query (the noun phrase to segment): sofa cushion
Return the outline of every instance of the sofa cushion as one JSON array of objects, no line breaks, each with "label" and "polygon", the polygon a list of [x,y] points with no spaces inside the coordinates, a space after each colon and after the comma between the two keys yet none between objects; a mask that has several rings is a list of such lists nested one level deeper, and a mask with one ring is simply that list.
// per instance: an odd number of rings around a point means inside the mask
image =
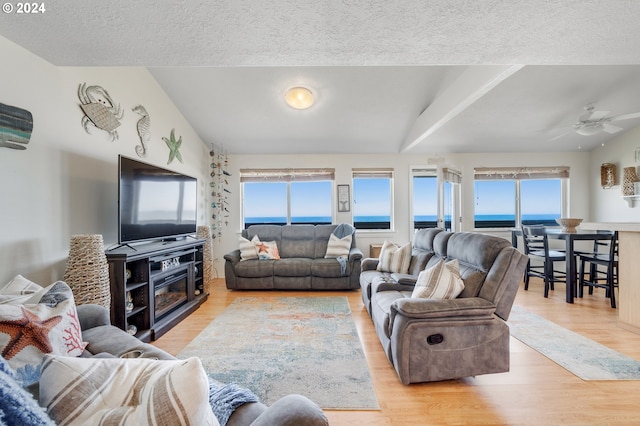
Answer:
[{"label": "sofa cushion", "polygon": [[307,277],[311,275],[311,269],[312,259],[304,258],[283,258],[273,263],[273,273],[275,276],[286,277]]},{"label": "sofa cushion", "polygon": [[280,255],[283,258],[315,258],[315,227],[312,225],[291,225],[291,226],[282,226],[282,238],[279,247],[281,252]]},{"label": "sofa cushion", "polygon": [[274,260],[264,260],[255,259],[242,262],[238,262],[235,266],[235,274],[239,277],[257,278],[266,277],[271,277],[273,274],[274,263],[278,261]]},{"label": "sofa cushion", "polygon": [[511,247],[511,243],[507,240],[503,238],[477,233],[453,233],[447,244],[447,257],[459,259],[461,275],[465,282],[465,290],[462,292],[461,297],[473,297],[478,296],[482,288],[488,272],[491,268],[500,252],[507,247]]},{"label": "sofa cushion", "polygon": [[376,329],[388,338],[390,338],[392,330],[391,331],[389,326],[390,320],[391,305],[397,300],[411,297],[411,292],[396,290],[385,290],[372,293],[371,306],[371,316]]},{"label": "sofa cushion", "polygon": [[411,254],[412,248],[410,243],[400,246],[386,239],[381,249],[377,270],[384,272],[407,273],[411,259]]},{"label": "sofa cushion", "polygon": [[258,254],[256,244],[260,242],[258,236],[254,236],[251,241],[241,236],[239,236],[239,246],[241,261],[253,259],[258,259]]},{"label": "sofa cushion", "polygon": [[460,276],[458,269],[458,259],[453,260],[445,263],[444,260],[440,260],[436,265],[421,272],[419,275],[412,293],[412,298],[424,298],[440,300],[443,299],[454,299],[461,293],[464,288],[464,282]]},{"label": "sofa cushion", "polygon": [[329,238],[326,252],[324,257],[329,258],[348,257],[351,245],[352,240],[352,236],[348,235],[342,238],[338,238],[335,234],[332,233]]},{"label": "sofa cushion", "polygon": [[209,381],[199,359],[194,357],[184,360],[165,360],[106,358],[73,358],[47,355],[43,361],[39,401],[57,424],[76,425],[99,424],[138,425],[155,424],[186,424],[219,425],[209,404]]},{"label": "sofa cushion", "polygon": [[28,299],[21,299],[24,303],[12,303],[15,299],[0,305],[0,347],[2,355],[16,372],[19,381],[25,385],[30,385],[38,381],[40,364],[44,354],[51,353],[69,356],[80,356],[84,350],[84,345],[81,333],[80,325],[71,289],[66,283],[59,281],[45,288],[41,288],[34,283],[25,280],[24,284],[31,289],[40,288],[40,290],[33,292]]},{"label": "sofa cushion", "polygon": [[346,262],[344,272],[343,269],[343,265],[336,259],[326,259],[322,258],[320,259],[314,259],[311,264],[311,275],[318,277],[333,278],[346,276],[350,275],[350,265]]}]

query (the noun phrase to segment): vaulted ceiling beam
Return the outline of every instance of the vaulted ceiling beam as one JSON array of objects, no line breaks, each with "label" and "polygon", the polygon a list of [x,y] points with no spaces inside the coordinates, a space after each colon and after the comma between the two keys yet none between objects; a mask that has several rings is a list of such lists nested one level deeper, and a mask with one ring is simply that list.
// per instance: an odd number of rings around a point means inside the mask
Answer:
[{"label": "vaulted ceiling beam", "polygon": [[429,107],[419,115],[401,147],[400,152],[407,152],[421,143],[440,128],[486,94],[503,81],[522,69],[524,65],[489,65],[485,66],[473,66],[464,71]]}]

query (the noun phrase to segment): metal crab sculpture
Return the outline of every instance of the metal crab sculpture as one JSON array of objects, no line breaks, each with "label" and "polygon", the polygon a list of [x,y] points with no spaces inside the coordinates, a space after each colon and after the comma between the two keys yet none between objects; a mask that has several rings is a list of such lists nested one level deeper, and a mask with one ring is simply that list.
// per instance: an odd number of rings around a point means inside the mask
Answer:
[{"label": "metal crab sculpture", "polygon": [[119,138],[118,133],[116,129],[121,125],[120,121],[123,117],[124,113],[119,104],[114,103],[111,97],[105,89],[98,85],[87,86],[86,83],[81,83],[78,89],[78,96],[81,103],[80,106],[85,115],[82,118],[82,125],[86,132],[90,135],[89,126],[91,125],[108,133],[113,141]]}]

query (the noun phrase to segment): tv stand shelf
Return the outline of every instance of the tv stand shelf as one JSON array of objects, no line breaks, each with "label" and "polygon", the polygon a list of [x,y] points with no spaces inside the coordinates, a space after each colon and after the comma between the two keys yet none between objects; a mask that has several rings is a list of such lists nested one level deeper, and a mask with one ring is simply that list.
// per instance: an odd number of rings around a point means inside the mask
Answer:
[{"label": "tv stand shelf", "polygon": [[154,242],[139,244],[134,246],[124,245],[106,251],[109,268],[111,288],[111,318],[112,324],[134,335],[141,340],[147,342],[155,340],[193,312],[208,298],[208,294],[204,294],[203,259],[203,249],[205,240],[190,238],[171,242]]}]

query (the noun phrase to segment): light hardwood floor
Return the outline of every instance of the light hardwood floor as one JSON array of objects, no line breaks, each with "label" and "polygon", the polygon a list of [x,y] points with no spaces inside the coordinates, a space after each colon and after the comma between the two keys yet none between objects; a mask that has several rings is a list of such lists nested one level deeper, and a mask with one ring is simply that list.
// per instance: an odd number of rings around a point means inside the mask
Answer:
[{"label": "light hardwood floor", "polygon": [[[511,338],[511,371],[507,373],[479,376],[457,380],[406,386],[400,383],[393,368],[386,359],[371,322],[362,303],[359,291],[337,292],[270,292],[228,291],[221,278],[212,285],[210,298],[199,309],[153,344],[175,355],[237,297],[258,296],[311,296],[316,297],[343,295],[348,298],[369,366],[381,411],[326,411],[331,425],[535,425],[574,424],[623,425],[640,424],[640,381],[583,381],[516,339]],[[547,300],[543,296],[542,282],[532,280],[529,291],[519,290],[515,303],[552,321],[636,359],[640,359],[640,336],[617,327],[617,310],[611,309],[601,290],[597,290],[595,295],[579,299],[572,305],[565,303],[564,285],[560,284]]]}]

